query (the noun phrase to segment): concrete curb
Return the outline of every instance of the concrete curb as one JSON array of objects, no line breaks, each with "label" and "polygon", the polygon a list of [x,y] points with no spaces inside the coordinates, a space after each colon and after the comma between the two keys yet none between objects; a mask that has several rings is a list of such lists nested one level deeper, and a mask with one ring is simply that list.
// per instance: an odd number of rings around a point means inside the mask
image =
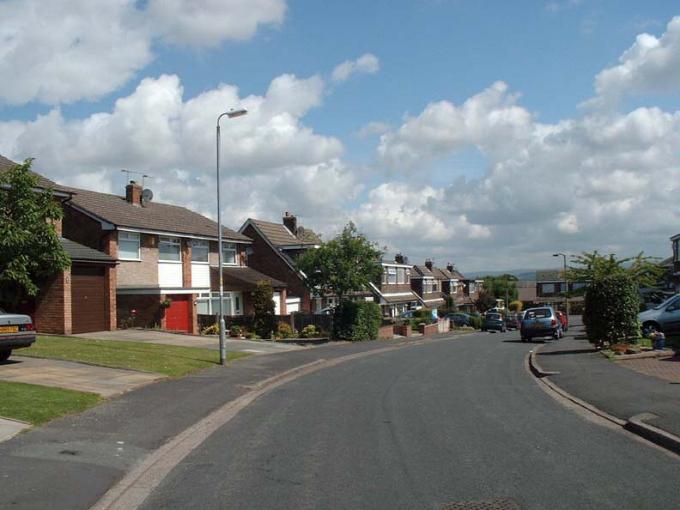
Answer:
[{"label": "concrete curb", "polygon": [[658,417],[650,413],[638,414],[626,420],[616,417],[577,397],[566,391],[547,378],[548,376],[559,374],[559,372],[544,371],[536,361],[536,354],[542,346],[529,352],[526,359],[526,363],[530,371],[536,378],[539,384],[561,397],[614,424],[680,456],[680,437],[643,422],[645,420]]}]

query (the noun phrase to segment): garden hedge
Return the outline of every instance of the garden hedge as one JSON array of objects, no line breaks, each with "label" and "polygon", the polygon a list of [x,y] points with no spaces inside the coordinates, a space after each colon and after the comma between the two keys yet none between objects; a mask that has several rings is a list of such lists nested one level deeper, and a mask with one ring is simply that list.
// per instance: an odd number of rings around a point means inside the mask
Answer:
[{"label": "garden hedge", "polygon": [[612,274],[593,281],[589,284],[584,297],[584,303],[583,322],[585,326],[588,339],[591,343],[601,345],[606,342],[611,343],[621,342],[631,338],[637,338],[640,334],[640,326],[637,316],[639,308],[638,286],[628,274]]},{"label": "garden hedge", "polygon": [[364,301],[343,301],[335,308],[333,326],[333,335],[335,339],[341,340],[360,341],[377,339],[382,320],[380,307],[377,303]]}]

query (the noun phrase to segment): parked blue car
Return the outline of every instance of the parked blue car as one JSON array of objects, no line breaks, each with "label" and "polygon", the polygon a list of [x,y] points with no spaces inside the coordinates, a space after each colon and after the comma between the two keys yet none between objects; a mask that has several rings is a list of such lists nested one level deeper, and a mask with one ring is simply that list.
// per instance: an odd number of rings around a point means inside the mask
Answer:
[{"label": "parked blue car", "polygon": [[523,315],[520,325],[520,336],[522,341],[529,341],[536,337],[551,337],[556,340],[562,337],[562,326],[560,321],[552,307],[538,307],[526,310]]}]

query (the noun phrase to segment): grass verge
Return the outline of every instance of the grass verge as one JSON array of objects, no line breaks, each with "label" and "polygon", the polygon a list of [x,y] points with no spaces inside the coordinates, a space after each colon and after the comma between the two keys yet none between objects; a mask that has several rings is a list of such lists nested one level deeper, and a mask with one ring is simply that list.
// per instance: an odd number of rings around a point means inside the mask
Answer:
[{"label": "grass verge", "polygon": [[[206,368],[217,366],[219,362],[219,351],[199,348],[122,341],[100,340],[53,336],[38,336],[36,342],[29,348],[18,351],[17,355],[81,362],[108,367],[138,370],[158,373],[173,377],[179,377]],[[249,355],[249,353],[235,352],[227,354],[230,361]]]},{"label": "grass verge", "polygon": [[80,412],[99,403],[103,399],[96,394],[43,386],[16,382],[10,382],[0,381],[0,416],[30,423],[34,425],[39,425],[63,415]]}]

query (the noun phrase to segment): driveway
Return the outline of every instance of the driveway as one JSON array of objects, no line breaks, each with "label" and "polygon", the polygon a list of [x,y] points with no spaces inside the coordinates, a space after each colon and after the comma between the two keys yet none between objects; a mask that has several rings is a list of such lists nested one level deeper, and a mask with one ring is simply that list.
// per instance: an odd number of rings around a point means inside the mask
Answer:
[{"label": "driveway", "polygon": [[129,370],[109,368],[60,360],[13,356],[10,360],[0,363],[0,381],[19,382],[67,389],[72,390],[95,393],[105,397],[110,397],[120,394],[165,377],[159,374],[141,372]]},{"label": "driveway", "polygon": [[[78,337],[104,340],[129,341],[170,345],[211,349],[217,350],[219,346],[218,336],[197,336],[171,333],[163,331],[138,329],[124,329],[126,330],[106,331],[73,335]],[[226,339],[226,349],[230,352],[246,352],[256,354],[269,354],[302,349],[306,347],[266,341],[257,341],[234,339]]]}]

